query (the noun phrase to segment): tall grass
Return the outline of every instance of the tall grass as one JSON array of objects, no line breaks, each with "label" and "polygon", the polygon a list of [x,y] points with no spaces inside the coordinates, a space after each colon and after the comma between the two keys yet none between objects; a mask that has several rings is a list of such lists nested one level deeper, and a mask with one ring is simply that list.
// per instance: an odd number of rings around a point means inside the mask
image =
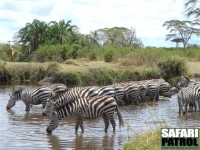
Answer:
[{"label": "tall grass", "polygon": [[161,146],[161,128],[166,128],[167,126],[166,121],[157,117],[159,116],[154,116],[151,111],[149,113],[151,118],[154,123],[154,128],[151,128],[149,124],[148,124],[146,120],[144,120],[147,127],[147,131],[143,132],[135,130],[131,128],[129,124],[127,123],[128,128],[132,129],[130,130],[127,132],[134,132],[136,136],[132,139],[126,142],[123,147],[124,150],[160,150]]}]

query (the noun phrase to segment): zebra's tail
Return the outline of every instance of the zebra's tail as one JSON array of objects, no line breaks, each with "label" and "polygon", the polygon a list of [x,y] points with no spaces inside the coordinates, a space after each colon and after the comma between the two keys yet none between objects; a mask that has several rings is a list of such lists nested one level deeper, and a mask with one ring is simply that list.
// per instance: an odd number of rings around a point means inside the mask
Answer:
[{"label": "zebra's tail", "polygon": [[124,127],[124,122],[121,114],[119,110],[118,106],[116,106],[116,109],[119,121],[119,125],[120,129],[122,127]]}]

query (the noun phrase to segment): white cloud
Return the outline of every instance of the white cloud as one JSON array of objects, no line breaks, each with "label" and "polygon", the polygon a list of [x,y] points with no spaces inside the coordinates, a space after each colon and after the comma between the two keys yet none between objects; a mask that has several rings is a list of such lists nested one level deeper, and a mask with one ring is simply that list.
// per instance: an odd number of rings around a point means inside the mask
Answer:
[{"label": "white cloud", "polygon": [[1,0],[0,7],[0,34],[4,36],[0,36],[0,42],[5,42],[11,39],[14,35],[20,28],[24,27],[27,22],[32,22],[33,19],[37,19],[48,22],[51,21],[58,21],[62,19],[67,20],[65,21],[72,20],[72,25],[77,25],[79,28],[81,33],[88,33],[93,30],[95,30],[106,27],[122,26],[127,28],[134,27],[136,30],[136,34],[139,38],[144,39],[145,43],[150,44],[147,39],[152,42],[152,47],[153,45],[157,46],[158,44],[153,39],[159,39],[163,41],[167,32],[165,28],[161,26],[166,20],[176,19],[183,20],[183,0],[142,0],[138,1],[128,0],[85,0],[34,0],[36,1],[28,0],[19,0],[15,1],[11,0]]}]

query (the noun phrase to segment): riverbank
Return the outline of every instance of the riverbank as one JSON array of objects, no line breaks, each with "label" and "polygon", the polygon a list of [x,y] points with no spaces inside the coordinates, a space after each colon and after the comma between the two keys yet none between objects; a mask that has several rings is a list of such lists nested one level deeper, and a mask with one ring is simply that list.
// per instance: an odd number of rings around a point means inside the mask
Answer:
[{"label": "riverbank", "polygon": [[18,80],[23,81],[37,82],[46,77],[54,77],[56,82],[60,82],[69,85],[102,85],[132,80],[138,80],[150,78],[160,78],[160,73],[156,70],[149,68],[143,69],[145,68],[129,67],[121,67],[117,64],[111,63],[107,63],[102,61],[88,62],[79,60],[78,62],[76,61],[67,62],[67,64],[63,64],[54,62],[38,63],[14,62],[6,62],[4,67],[1,67],[1,80],[10,81],[14,81]]},{"label": "riverbank", "polygon": [[[138,67],[133,65],[127,66],[123,66],[118,63],[110,63],[102,61],[89,61],[79,59],[81,60],[69,60],[64,63],[50,62],[41,63],[33,62],[27,63],[29,62],[6,62],[0,61],[0,82],[7,81],[29,81],[33,83],[36,83],[45,77],[51,77],[55,78],[55,82],[60,82],[69,85],[106,85],[118,82],[123,82],[137,80],[142,80],[156,78],[166,78],[162,76],[168,74],[168,69],[172,68],[177,72],[176,70],[184,70],[181,63],[176,63],[175,69],[172,62],[170,67],[164,65],[165,69],[167,67],[169,68],[165,70],[156,66],[152,67],[141,67],[143,66]],[[200,73],[200,62],[187,62],[186,65],[189,74],[193,76],[198,76]],[[172,77],[176,76],[172,74],[168,80],[172,83],[176,81],[176,77],[174,78]],[[179,71],[177,75],[181,75],[183,71]]]}]

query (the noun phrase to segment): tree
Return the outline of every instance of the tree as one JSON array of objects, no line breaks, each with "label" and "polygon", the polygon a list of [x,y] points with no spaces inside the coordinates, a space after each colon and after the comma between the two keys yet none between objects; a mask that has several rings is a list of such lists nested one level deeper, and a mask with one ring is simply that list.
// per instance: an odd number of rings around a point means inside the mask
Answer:
[{"label": "tree", "polygon": [[17,41],[17,43],[21,43],[23,47],[27,47],[28,50],[27,53],[30,53],[36,50],[39,46],[40,45],[45,43],[45,39],[47,27],[47,24],[45,22],[41,22],[41,21],[35,19],[32,23],[27,23],[24,28],[20,29],[16,34],[15,37]]},{"label": "tree", "polygon": [[199,20],[200,18],[200,0],[187,0],[185,4],[185,12],[188,17],[191,17],[192,16]]},{"label": "tree", "polygon": [[183,46],[185,49],[192,35],[199,35],[200,31],[198,27],[197,29],[198,24],[194,23],[190,21],[171,20],[169,21],[164,21],[166,22],[162,25],[165,27],[166,26],[170,33],[166,35],[166,40],[172,40],[172,42],[180,42],[178,43],[182,42],[183,44]]},{"label": "tree", "polygon": [[129,46],[142,47],[143,45],[141,41],[136,37],[136,33],[134,28],[128,29],[124,27],[115,27],[111,28],[107,28],[99,29],[93,32],[91,32],[91,36],[101,45],[105,45],[120,46]]},{"label": "tree", "polygon": [[70,20],[66,22],[64,21],[66,20],[60,20],[59,22],[53,21],[49,23],[49,30],[48,35],[49,33],[49,39],[52,43],[56,44],[57,43],[62,44],[66,42],[71,43],[69,42],[73,41],[74,35],[74,31],[77,27],[75,25],[71,25],[71,20]]}]

